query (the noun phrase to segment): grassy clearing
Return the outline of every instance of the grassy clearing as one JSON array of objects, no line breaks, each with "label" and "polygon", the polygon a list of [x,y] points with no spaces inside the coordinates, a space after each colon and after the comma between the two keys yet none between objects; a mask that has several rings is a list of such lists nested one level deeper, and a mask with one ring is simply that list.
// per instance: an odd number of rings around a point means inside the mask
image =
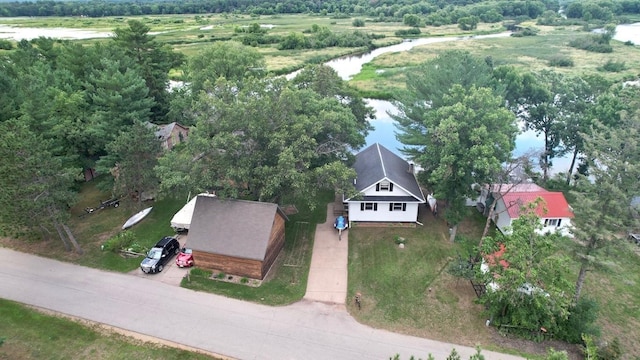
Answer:
[{"label": "grassy clearing", "polygon": [[593,271],[588,273],[583,291],[584,295],[594,298],[598,301],[600,308],[599,316],[597,321],[601,328],[602,336],[606,341],[610,341],[617,337],[620,341],[627,358],[633,358],[629,355],[640,354],[640,344],[638,340],[640,336],[640,305],[638,301],[640,297],[640,248],[623,240],[619,240],[611,248],[606,258],[611,264],[608,269]]},{"label": "grassy clearing", "polygon": [[[385,91],[392,93],[405,88],[406,71],[436,56],[446,50],[464,50],[483,58],[491,57],[495,65],[510,65],[535,71],[549,68],[549,60],[558,55],[570,58],[574,63],[574,67],[552,68],[556,71],[569,75],[578,76],[596,73],[613,81],[634,78],[638,75],[637,69],[640,68],[640,48],[636,46],[627,46],[619,42],[611,42],[615,52],[608,54],[593,53],[568,47],[569,41],[587,34],[576,29],[550,28],[544,27],[539,35],[519,38],[477,39],[470,41],[458,41],[432,44],[418,47],[406,52],[385,54],[376,58],[357,76],[349,83],[363,91]],[[623,62],[627,69],[620,72],[602,72],[597,69],[608,61]]]},{"label": "grassy clearing", "polygon": [[316,224],[326,221],[326,204],[332,201],[334,196],[332,192],[326,191],[319,194],[315,201],[316,207],[312,210],[303,205],[298,201],[291,202],[297,206],[299,213],[289,216],[285,231],[285,247],[260,287],[250,287],[245,285],[223,282],[210,279],[210,273],[198,271],[193,272],[189,279],[183,279],[181,285],[194,290],[205,291],[249,301],[272,305],[283,305],[292,303],[301,299],[305,295],[308,274],[311,258]]},{"label": "grassy clearing", "polygon": [[4,338],[4,343],[0,347],[0,358],[5,359],[85,359],[90,358],[111,359],[212,359],[212,357],[201,354],[140,341],[136,341],[131,338],[67,319],[48,315],[10,301],[0,299],[0,338]]}]

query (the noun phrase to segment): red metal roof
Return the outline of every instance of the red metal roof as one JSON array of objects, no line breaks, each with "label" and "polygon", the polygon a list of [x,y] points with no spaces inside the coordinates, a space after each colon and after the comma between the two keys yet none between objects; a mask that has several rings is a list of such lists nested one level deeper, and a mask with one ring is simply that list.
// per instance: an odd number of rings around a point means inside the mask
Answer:
[{"label": "red metal roof", "polygon": [[510,192],[504,195],[502,199],[507,207],[510,218],[518,218],[520,213],[520,207],[529,203],[533,202],[539,197],[543,199],[545,203],[539,205],[536,210],[536,214],[541,218],[573,218],[574,214],[564,196],[562,192],[551,192],[544,190],[546,191],[524,192]]}]

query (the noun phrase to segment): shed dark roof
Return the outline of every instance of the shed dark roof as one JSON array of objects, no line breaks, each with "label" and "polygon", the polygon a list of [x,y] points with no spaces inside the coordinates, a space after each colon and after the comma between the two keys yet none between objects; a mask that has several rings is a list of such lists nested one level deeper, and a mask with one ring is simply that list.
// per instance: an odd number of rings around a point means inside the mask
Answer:
[{"label": "shed dark roof", "polygon": [[406,161],[381,145],[376,143],[357,153],[354,168],[357,174],[357,178],[355,184],[356,189],[361,192],[373,185],[386,178],[394,184],[403,188],[418,200],[424,203],[425,199],[412,170],[412,166]]},{"label": "shed dark roof", "polygon": [[235,257],[263,261],[265,256],[272,229],[276,217],[279,212],[283,218],[288,219],[276,204],[241,200],[223,199],[216,197],[198,196],[193,214],[188,237],[188,246],[194,250]]}]

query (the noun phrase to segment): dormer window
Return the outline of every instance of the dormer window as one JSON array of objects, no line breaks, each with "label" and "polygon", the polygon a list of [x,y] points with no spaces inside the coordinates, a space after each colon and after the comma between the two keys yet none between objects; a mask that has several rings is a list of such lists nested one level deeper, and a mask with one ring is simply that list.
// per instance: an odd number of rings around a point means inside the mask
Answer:
[{"label": "dormer window", "polygon": [[376,185],[376,191],[393,191],[393,184],[386,180],[384,180],[377,184]]}]

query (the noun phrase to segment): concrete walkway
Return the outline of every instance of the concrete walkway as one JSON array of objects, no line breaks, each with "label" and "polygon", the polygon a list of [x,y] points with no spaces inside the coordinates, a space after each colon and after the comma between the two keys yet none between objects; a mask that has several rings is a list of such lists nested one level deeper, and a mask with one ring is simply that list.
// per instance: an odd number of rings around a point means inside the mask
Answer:
[{"label": "concrete walkway", "polygon": [[333,214],[334,203],[327,204],[327,218],[325,223],[317,225],[315,234],[313,250],[307,285],[306,293],[304,299],[312,301],[344,305],[346,301],[348,273],[348,230],[343,231],[341,240],[339,240],[337,231],[333,226],[335,218]]}]

